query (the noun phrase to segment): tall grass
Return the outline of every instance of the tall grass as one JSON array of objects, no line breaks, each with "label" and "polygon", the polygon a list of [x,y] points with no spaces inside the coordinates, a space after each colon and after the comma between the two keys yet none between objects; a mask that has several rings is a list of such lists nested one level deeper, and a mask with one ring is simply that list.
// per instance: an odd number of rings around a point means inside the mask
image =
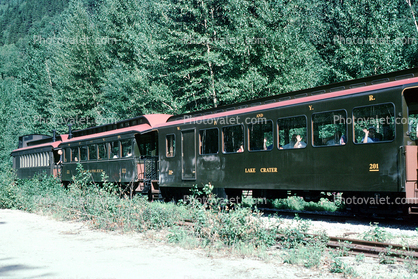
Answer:
[{"label": "tall grass", "polygon": [[[205,186],[203,192],[193,189],[190,199],[186,202],[172,203],[148,202],[147,198],[137,195],[130,199],[119,192],[119,188],[115,185],[106,181],[106,176],[101,177],[105,182],[99,185],[91,182],[90,175],[79,164],[77,176],[73,177],[74,181],[65,187],[55,178],[47,176],[39,176],[29,180],[17,180],[12,171],[2,173],[0,177],[0,208],[8,208],[53,215],[66,220],[74,220],[87,221],[95,228],[115,230],[143,232],[149,230],[157,230],[166,229],[170,231],[168,237],[171,242],[189,241],[192,237],[196,246],[221,245],[242,247],[247,246],[255,248],[272,246],[276,240],[276,226],[268,226],[262,221],[260,212],[238,206],[232,210],[220,200],[210,193],[213,188],[210,184]],[[193,221],[193,226],[182,226],[185,220]],[[206,195],[205,204],[200,202],[199,195]]]},{"label": "tall grass", "polygon": [[170,226],[189,215],[186,210],[173,204],[149,203],[146,198],[139,195],[131,199],[121,196],[114,184],[106,182],[101,185],[89,182],[90,174],[82,169],[81,164],[78,169],[78,175],[74,177],[74,181],[65,188],[57,179],[49,176],[38,176],[28,180],[22,180],[16,179],[11,171],[3,172],[0,177],[0,208],[9,208],[54,215],[64,220],[74,220],[89,221],[92,226],[96,228],[115,230],[143,231],[153,229],[159,229]]}]

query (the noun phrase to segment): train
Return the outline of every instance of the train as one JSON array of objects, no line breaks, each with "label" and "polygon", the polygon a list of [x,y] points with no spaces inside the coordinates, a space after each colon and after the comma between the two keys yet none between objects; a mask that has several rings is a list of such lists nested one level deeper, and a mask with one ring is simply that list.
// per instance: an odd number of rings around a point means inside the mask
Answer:
[{"label": "train", "polygon": [[77,170],[77,166],[80,162],[95,182],[101,182],[103,172],[109,177],[109,181],[126,185],[132,193],[142,193],[152,199],[180,199],[189,193],[189,189],[196,185],[201,186],[209,183],[214,186],[215,193],[222,197],[241,197],[243,192],[251,193],[254,198],[274,199],[294,195],[302,196],[307,200],[317,200],[326,193],[343,193],[347,209],[359,213],[380,211],[384,214],[418,214],[418,144],[418,68],[414,68],[317,87],[179,115],[152,114],[85,129],[73,131],[60,135],[26,135],[19,137],[19,147],[11,153],[14,168],[19,178],[30,178],[41,172],[56,176],[64,183],[70,183]]}]

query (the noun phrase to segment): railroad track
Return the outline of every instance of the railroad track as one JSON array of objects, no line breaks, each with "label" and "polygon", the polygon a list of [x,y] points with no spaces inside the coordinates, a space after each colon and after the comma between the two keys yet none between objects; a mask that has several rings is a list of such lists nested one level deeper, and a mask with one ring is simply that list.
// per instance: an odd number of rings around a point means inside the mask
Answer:
[{"label": "railroad track", "polygon": [[[342,251],[343,255],[349,254],[354,255],[363,254],[372,257],[378,258],[382,256],[395,259],[402,261],[408,258],[418,259],[418,246],[406,246],[395,244],[381,242],[361,240],[357,239],[339,237],[327,236],[328,240],[326,246],[331,249],[338,250]],[[315,234],[311,234],[305,233],[306,240],[319,239],[323,238],[323,236]],[[184,222],[179,222],[175,224],[182,226],[193,227],[194,225],[193,221],[189,220],[185,220]],[[276,239],[284,238],[284,235],[278,234]]]},{"label": "railroad track", "polygon": [[402,245],[379,242],[337,237],[329,237],[329,240],[327,244],[328,248],[336,249],[345,251],[349,254],[363,254],[372,257],[379,257],[382,255],[389,257],[402,259],[409,258],[413,258],[418,259],[418,247],[413,246],[407,247]]}]

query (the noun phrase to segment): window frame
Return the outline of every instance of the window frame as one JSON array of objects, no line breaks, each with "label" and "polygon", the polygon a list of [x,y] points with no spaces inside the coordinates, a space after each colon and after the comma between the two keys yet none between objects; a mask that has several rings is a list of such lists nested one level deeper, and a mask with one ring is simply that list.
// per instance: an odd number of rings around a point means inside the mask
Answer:
[{"label": "window frame", "polygon": [[[108,159],[121,159],[121,147],[120,140],[112,140],[107,143],[108,149]],[[116,153],[117,158],[114,158],[115,155],[113,155],[112,147],[112,143],[117,143],[117,146],[118,150],[117,155]],[[113,158],[110,158],[111,157]]]},{"label": "window frame", "polygon": [[[302,115],[289,116],[285,117],[281,117],[276,120],[277,134],[276,141],[277,145],[277,149],[281,151],[285,150],[289,150],[304,149],[308,146],[309,142],[309,136],[308,123],[308,119],[307,115],[302,114]],[[305,117],[305,134],[306,146],[301,148],[284,148],[280,149],[280,131],[279,120],[283,119],[296,118],[298,117]]]},{"label": "window frame", "polygon": [[[82,161],[87,161],[89,160],[88,147],[87,145],[80,145],[79,148],[79,156],[80,156],[79,160]],[[82,156],[81,157],[82,153],[82,149],[85,149],[85,158],[81,158]]]},{"label": "window frame", "polygon": [[[119,140],[120,144],[119,143],[120,147],[120,153],[121,157],[119,158],[132,158],[133,156],[133,142],[132,138],[127,138],[129,139],[123,139]],[[124,147],[123,142],[129,142],[130,150],[131,155],[129,156],[124,156]]]},{"label": "window frame", "polygon": [[[97,146],[97,160],[99,161],[108,160],[109,158],[109,150],[108,143],[106,142],[101,142],[103,143],[98,143]],[[99,146],[104,146],[106,155],[106,158],[101,158],[100,155],[100,150]]]},{"label": "window frame", "polygon": [[[78,146],[76,147],[70,147],[71,153],[71,162],[80,162],[79,158],[79,152],[80,154]],[[75,157],[73,153],[74,148],[75,149],[77,150],[77,154],[78,156]],[[75,160],[75,158],[78,158],[78,160]]]},{"label": "window frame", "polygon": [[[198,134],[198,149],[199,155],[205,156],[206,155],[215,155],[219,154],[219,128],[217,127],[211,127],[213,128],[209,128],[199,129]],[[215,153],[201,153],[202,151],[202,144],[201,131],[211,130],[215,130],[216,129],[217,131],[217,152]]]},{"label": "window frame", "polygon": [[[166,134],[166,138],[165,136],[166,142],[166,158],[172,158],[176,156],[176,135],[173,133],[169,133],[171,134]],[[168,138],[169,136],[173,136],[173,141],[171,142],[175,142],[173,144],[173,155],[169,156],[168,153],[169,155],[168,148],[168,142],[169,144]]]},{"label": "window frame", "polygon": [[[98,149],[97,144],[94,143],[92,144],[87,145],[88,153],[88,159],[89,161],[93,161],[94,159],[94,161],[98,160]],[[91,152],[90,152],[92,148],[94,149],[96,154],[96,158],[91,159]]]},{"label": "window frame", "polygon": [[[250,145],[251,144],[250,137],[251,135],[249,129],[251,125],[261,125],[258,123],[251,124],[253,123],[247,124],[247,150],[250,152],[263,152],[272,151],[274,148],[275,137],[274,132],[274,121],[271,119],[267,119],[266,118],[267,122],[271,121],[271,129],[273,141],[272,140],[273,147],[270,149],[269,149],[251,150]],[[264,122],[263,124],[265,124]]]},{"label": "window frame", "polygon": [[[312,147],[317,148],[330,147],[345,146],[348,142],[348,125],[347,121],[348,117],[348,113],[347,109],[343,108],[339,108],[341,109],[336,109],[318,112],[312,113],[311,118],[311,128],[312,132],[311,139],[311,143]],[[344,126],[345,124],[345,134],[347,142],[345,144],[327,145],[315,145],[314,142],[315,138],[313,137],[315,136],[314,129],[314,115],[326,113],[335,112],[337,111],[344,111],[346,116]]]},{"label": "window frame", "polygon": [[[245,129],[246,131],[244,124],[240,123],[242,124],[238,124],[223,126],[221,130],[221,145],[222,153],[225,154],[240,154],[245,152],[246,148],[245,149],[246,144],[245,137],[246,139],[245,133]],[[225,142],[224,133],[224,128],[234,127],[236,126],[241,126],[242,130],[243,138],[242,136],[243,148],[243,152],[234,151],[230,152],[224,151]]]},{"label": "window frame", "polygon": [[[390,143],[395,141],[396,137],[396,117],[397,119],[396,112],[396,107],[394,103],[392,102],[384,102],[386,103],[373,104],[361,106],[354,107],[352,110],[352,115],[351,113],[352,119],[356,119],[354,117],[354,110],[360,108],[370,107],[384,105],[388,104],[392,105],[393,109],[393,113],[395,120],[393,131],[393,139],[391,140],[371,142],[373,144],[386,143]],[[360,142],[357,143],[355,140],[356,135],[355,134],[355,123],[353,120],[352,127],[352,140],[355,145],[362,145],[366,143]]]}]

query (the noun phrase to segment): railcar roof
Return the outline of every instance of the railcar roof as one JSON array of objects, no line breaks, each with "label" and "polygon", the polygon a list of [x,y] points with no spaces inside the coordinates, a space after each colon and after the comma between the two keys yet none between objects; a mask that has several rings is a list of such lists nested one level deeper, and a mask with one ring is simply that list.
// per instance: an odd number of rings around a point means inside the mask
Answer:
[{"label": "railcar roof", "polygon": [[[13,153],[26,150],[42,148],[43,147],[52,146],[50,147],[55,148],[59,146],[62,142],[63,141],[56,141],[54,142],[44,143],[36,145],[30,146],[25,147],[13,150],[11,153]],[[64,136],[64,135],[60,135],[62,136],[60,137]],[[65,135],[66,136],[68,136],[69,135]]]},{"label": "railcar roof", "polygon": [[418,83],[418,74],[410,78],[391,81],[387,82],[361,86],[348,89],[342,88],[344,89],[327,92],[322,92],[317,94],[314,92],[310,94],[302,94],[292,95],[293,97],[288,96],[283,97],[276,102],[268,102],[261,104],[257,102],[252,105],[254,106],[245,105],[247,106],[239,106],[235,109],[211,112],[203,113],[205,112],[186,115],[173,116],[167,123],[159,125],[155,128],[169,126],[187,124],[208,119],[213,119],[261,111],[272,109],[285,106],[289,106],[297,104],[306,103],[338,97],[360,93],[370,91],[400,86],[416,84]]},{"label": "railcar roof", "polygon": [[120,133],[121,129],[138,126],[143,124],[147,124],[152,127],[160,123],[165,123],[171,115],[163,114],[150,114],[146,115],[142,115],[137,117],[108,124],[97,126],[92,127],[80,130],[75,130],[72,132],[73,138],[79,138],[90,135],[95,136],[104,132],[110,132],[115,134]]},{"label": "railcar roof", "polygon": [[121,128],[114,130],[107,131],[99,133],[91,134],[83,136],[75,137],[62,142],[63,143],[69,143],[78,141],[82,141],[86,140],[99,138],[122,134],[124,133],[135,132],[140,133],[144,131],[148,130],[152,128],[149,124],[142,124],[138,125],[124,128]]}]

